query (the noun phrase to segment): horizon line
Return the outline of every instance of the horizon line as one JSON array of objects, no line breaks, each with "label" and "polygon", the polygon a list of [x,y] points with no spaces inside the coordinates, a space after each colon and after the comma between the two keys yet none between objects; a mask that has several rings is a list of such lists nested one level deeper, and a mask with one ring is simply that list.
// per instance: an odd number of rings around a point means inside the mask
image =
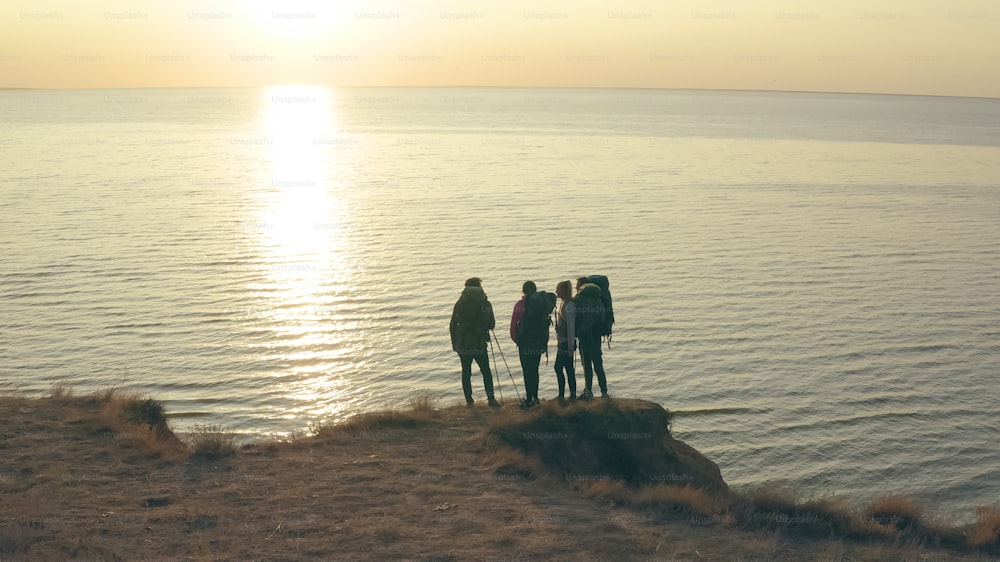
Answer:
[{"label": "horizon line", "polygon": [[410,86],[388,85],[343,85],[335,86],[313,83],[297,83],[291,82],[266,85],[218,86],[118,86],[96,87],[0,87],[0,91],[43,91],[82,90],[147,90],[170,89],[262,89],[286,86],[307,86],[334,89],[531,89],[542,90],[547,89],[570,90],[653,90],[699,92],[733,92],[756,93],[799,94],[893,96],[1000,100],[1000,96],[962,95],[851,91],[801,90],[722,88],[656,87],[626,86],[501,86],[479,85],[414,85]]}]

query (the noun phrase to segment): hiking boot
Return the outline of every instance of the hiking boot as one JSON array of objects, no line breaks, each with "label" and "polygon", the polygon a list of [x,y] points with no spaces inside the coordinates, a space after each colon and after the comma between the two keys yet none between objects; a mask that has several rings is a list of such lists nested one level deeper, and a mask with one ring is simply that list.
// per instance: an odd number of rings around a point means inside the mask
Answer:
[{"label": "hiking boot", "polygon": [[471,409],[475,407],[474,404],[474,400],[472,399],[467,399],[466,402],[466,407]]},{"label": "hiking boot", "polygon": [[527,410],[532,408],[535,404],[532,399],[526,399],[518,405],[522,410]]},{"label": "hiking boot", "polygon": [[489,398],[488,399],[488,405],[491,407],[496,408],[500,408],[501,404],[496,400],[492,397],[491,397]]},{"label": "hiking boot", "polygon": [[602,392],[601,397],[603,399],[609,399],[610,397],[608,393],[606,392]]},{"label": "hiking boot", "polygon": [[579,398],[581,400],[589,400],[593,398],[593,395],[591,390],[589,389],[585,389],[581,394]]},{"label": "hiking boot", "polygon": [[577,397],[575,393],[572,393],[569,398],[569,402],[575,402],[577,399]]}]

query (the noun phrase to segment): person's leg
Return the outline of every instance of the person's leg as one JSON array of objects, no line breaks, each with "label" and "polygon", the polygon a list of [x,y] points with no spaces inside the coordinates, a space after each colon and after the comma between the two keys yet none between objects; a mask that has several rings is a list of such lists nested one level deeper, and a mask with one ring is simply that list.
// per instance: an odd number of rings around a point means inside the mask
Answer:
[{"label": "person's leg", "polygon": [[607,385],[605,371],[603,365],[603,354],[600,347],[600,343],[598,340],[598,346],[593,358],[594,372],[596,373],[598,382],[602,395],[607,395]]},{"label": "person's leg", "polygon": [[567,362],[568,354],[564,353],[562,350],[557,351],[557,355],[554,368],[557,379],[558,393],[559,398],[564,398],[565,393],[566,379],[564,375],[564,369],[568,372],[571,367],[567,367]]},{"label": "person's leg", "polygon": [[494,395],[493,376],[490,367],[488,354],[485,349],[484,349],[473,356],[482,373],[485,392],[488,399],[490,400],[494,399]]},{"label": "person's leg", "polygon": [[523,348],[519,348],[519,359],[522,371],[523,384],[525,389],[526,401],[530,401],[530,373],[531,355],[524,352]]},{"label": "person's leg", "polygon": [[593,377],[592,360],[588,344],[581,341],[580,350],[583,367],[585,387],[583,393],[583,394],[587,394],[591,393]]},{"label": "person's leg", "polygon": [[533,359],[531,364],[532,372],[532,396],[533,400],[538,401],[539,399],[539,394],[540,372],[539,374],[541,354],[533,354]]},{"label": "person's leg", "polygon": [[473,359],[473,355],[459,354],[462,370],[462,384],[464,396],[467,403],[471,403],[473,401],[471,384],[471,366]]},{"label": "person's leg", "polygon": [[[565,363],[566,367],[566,378],[569,386],[570,398],[575,398],[577,391],[577,384],[575,374],[575,369],[573,356],[567,353]],[[562,394],[561,387],[560,389],[560,394]]]}]

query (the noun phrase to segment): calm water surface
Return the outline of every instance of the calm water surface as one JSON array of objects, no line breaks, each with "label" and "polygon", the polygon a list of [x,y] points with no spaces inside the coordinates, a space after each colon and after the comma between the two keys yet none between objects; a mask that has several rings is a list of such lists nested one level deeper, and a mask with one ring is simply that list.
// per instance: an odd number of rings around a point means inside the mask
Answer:
[{"label": "calm water surface", "polygon": [[[619,325],[606,360],[612,394],[653,400],[678,413],[674,432],[720,464],[725,479],[735,485],[782,479],[810,493],[866,498],[883,491],[906,492],[943,511],[967,518],[973,506],[1000,499],[998,356],[1000,345],[1000,100],[849,95],[603,90],[280,88],[266,89],[0,91],[0,385],[39,395],[61,381],[83,392],[120,384],[165,400],[177,428],[217,423],[253,437],[302,431],[312,421],[342,419],[360,411],[405,405],[410,396],[428,393],[453,404],[461,399],[458,361],[450,349],[447,320],[465,277],[480,275],[503,324],[527,278],[552,291],[559,280],[600,272],[611,277]],[[555,377],[543,366],[542,397],[555,396]],[[516,351],[502,328],[497,333],[510,363]],[[504,370],[501,390],[508,401],[515,395]]]}]

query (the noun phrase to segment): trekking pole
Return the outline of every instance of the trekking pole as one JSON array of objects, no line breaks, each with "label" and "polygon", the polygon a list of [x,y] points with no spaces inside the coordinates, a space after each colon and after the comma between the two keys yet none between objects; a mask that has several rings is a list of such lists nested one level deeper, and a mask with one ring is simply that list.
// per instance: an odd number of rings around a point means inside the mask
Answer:
[{"label": "trekking pole", "polygon": [[493,336],[493,339],[496,340],[498,350],[504,363],[510,377],[516,393],[518,397],[518,400],[520,403],[521,399],[516,382],[513,377],[511,371],[500,346],[499,341],[493,330],[490,330]]},{"label": "trekking pole", "polygon": [[500,380],[497,363],[495,359],[496,354],[493,348],[493,341],[489,339],[490,345],[490,349],[493,360],[494,366],[494,372],[496,379],[497,387],[500,397],[501,403],[503,400],[502,391],[502,387],[500,383]]}]

